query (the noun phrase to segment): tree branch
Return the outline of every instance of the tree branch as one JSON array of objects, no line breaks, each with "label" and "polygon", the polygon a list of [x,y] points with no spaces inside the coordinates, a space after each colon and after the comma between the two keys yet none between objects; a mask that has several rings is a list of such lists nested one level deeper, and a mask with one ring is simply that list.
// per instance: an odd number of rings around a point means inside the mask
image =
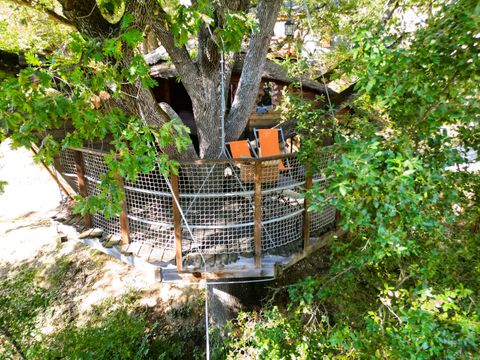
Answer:
[{"label": "tree branch", "polygon": [[198,85],[199,70],[195,63],[191,59],[187,49],[185,46],[179,47],[176,46],[174,37],[168,28],[168,16],[164,10],[154,1],[151,4],[150,13],[152,13],[152,9],[156,9],[154,11],[158,17],[158,19],[149,18],[146,23],[151,26],[152,30],[168,53],[187,91],[191,97],[195,96],[195,89]]},{"label": "tree branch", "polygon": [[248,48],[236,94],[232,104],[230,112],[226,120],[226,127],[227,141],[236,140],[244,130],[248,120],[249,115],[255,103],[256,97],[250,95],[253,93],[257,94],[260,83],[274,27],[282,1],[280,0],[260,0],[257,6],[257,17],[259,25],[259,31],[253,35]]},{"label": "tree branch", "polygon": [[26,0],[11,0],[14,2],[20,5],[22,5],[44,13],[52,20],[56,22],[62,23],[64,25],[72,27],[75,25],[69,20],[63,16],[48,8],[44,6],[34,4],[30,1]]},{"label": "tree branch", "polygon": [[103,17],[95,0],[58,0],[62,7],[65,18],[79,31],[91,37],[97,37],[104,38],[113,36],[118,32],[119,26],[118,24],[111,24]]}]

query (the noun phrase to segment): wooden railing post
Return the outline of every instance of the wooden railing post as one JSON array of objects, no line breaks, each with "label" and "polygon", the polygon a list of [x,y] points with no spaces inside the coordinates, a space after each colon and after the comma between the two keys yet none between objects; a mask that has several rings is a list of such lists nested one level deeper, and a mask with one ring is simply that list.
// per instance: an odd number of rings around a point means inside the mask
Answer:
[{"label": "wooden railing post", "polygon": [[118,174],[116,174],[115,177],[117,181],[117,182],[121,192],[122,191],[124,195],[124,199],[122,203],[122,212],[120,213],[119,220],[120,226],[121,242],[124,246],[129,244],[131,239],[130,237],[128,217],[126,202],[126,194],[124,186],[122,177]]},{"label": "wooden railing post", "polygon": [[259,268],[261,267],[262,253],[262,184],[262,161],[255,161],[254,174],[255,187],[254,198],[254,235],[255,257],[255,267]]},{"label": "wooden railing post", "polygon": [[[84,161],[82,152],[76,150],[74,158],[76,171],[80,196],[84,197],[88,197],[87,181],[85,175]],[[87,229],[92,227],[92,223],[90,214],[88,212],[84,217],[85,221],[85,225]]]},{"label": "wooden railing post", "polygon": [[182,244],[181,214],[177,201],[180,202],[178,176],[172,173],[171,176],[171,183],[173,196],[172,201],[173,215],[174,235],[175,243],[176,263],[177,269],[179,272],[183,270]]},{"label": "wooden railing post", "polygon": [[[310,225],[311,219],[310,214],[308,210],[311,204],[308,194],[306,194],[304,201],[304,206],[303,229],[303,238],[304,240],[303,245],[304,250],[309,246],[310,238]],[[306,179],[305,177],[305,192],[308,193],[311,190],[313,182],[313,178],[308,166],[305,164]]]}]

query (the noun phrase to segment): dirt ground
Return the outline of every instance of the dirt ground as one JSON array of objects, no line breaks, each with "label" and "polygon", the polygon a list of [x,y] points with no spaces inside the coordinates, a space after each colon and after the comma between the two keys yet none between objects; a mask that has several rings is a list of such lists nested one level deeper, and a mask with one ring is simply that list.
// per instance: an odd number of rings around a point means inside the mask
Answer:
[{"label": "dirt ground", "polygon": [[166,310],[181,306],[188,302],[197,302],[199,288],[188,286],[178,286],[174,284],[162,284],[154,281],[138,270],[89,248],[73,239],[60,244],[56,226],[51,217],[63,210],[61,193],[56,183],[42,166],[34,163],[32,153],[23,149],[11,150],[7,141],[0,145],[0,181],[8,181],[4,194],[0,194],[0,280],[12,274],[22,265],[39,267],[43,271],[48,271],[63,258],[67,258],[76,270],[72,272],[68,291],[71,295],[69,300],[75,305],[77,315],[86,314],[96,305],[108,298],[116,298],[133,291],[141,293],[139,303],[151,308]]}]

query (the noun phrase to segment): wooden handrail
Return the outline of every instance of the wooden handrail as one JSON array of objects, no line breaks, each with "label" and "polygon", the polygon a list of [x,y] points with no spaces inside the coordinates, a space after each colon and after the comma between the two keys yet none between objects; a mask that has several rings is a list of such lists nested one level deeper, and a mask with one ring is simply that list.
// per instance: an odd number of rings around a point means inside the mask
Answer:
[{"label": "wooden handrail", "polygon": [[265,157],[251,158],[226,159],[213,160],[207,159],[203,159],[188,161],[184,161],[180,162],[180,165],[202,165],[215,164],[248,163],[253,163],[269,161],[276,160],[295,158],[297,153],[289,153],[287,154],[283,154]]},{"label": "wooden handrail", "polygon": [[[179,161],[180,165],[199,165],[220,164],[243,163],[252,163],[293,158],[296,157],[296,153],[290,153],[286,154],[282,154],[273,156],[263,157],[231,159],[200,159],[188,161]],[[92,155],[103,156],[110,155],[110,153],[98,150],[86,148],[71,148],[71,150],[87,153]],[[115,155],[120,159],[120,155]]]}]

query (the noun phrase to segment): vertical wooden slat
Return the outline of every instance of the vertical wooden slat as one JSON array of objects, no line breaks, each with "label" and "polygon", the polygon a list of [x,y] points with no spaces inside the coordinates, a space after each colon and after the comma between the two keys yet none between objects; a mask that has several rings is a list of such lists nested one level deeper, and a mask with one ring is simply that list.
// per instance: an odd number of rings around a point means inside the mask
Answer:
[{"label": "vertical wooden slat", "polygon": [[181,216],[179,207],[177,203],[180,199],[179,192],[178,176],[172,173],[171,176],[171,182],[173,194],[172,202],[173,212],[174,235],[175,241],[176,262],[177,270],[182,272],[183,268],[182,247],[182,243]]},{"label": "vertical wooden slat", "polygon": [[[304,202],[304,206],[303,229],[303,236],[304,240],[303,247],[305,250],[309,246],[310,236],[310,224],[311,220],[310,213],[308,212],[311,202],[308,195],[306,196]],[[305,193],[311,190],[313,182],[312,174],[310,172],[307,165],[306,168]]]},{"label": "vertical wooden slat", "polygon": [[262,188],[261,184],[262,176],[262,162],[260,161],[255,162],[254,175],[255,184],[254,201],[254,234],[255,256],[255,267],[259,268],[261,267],[262,249]]},{"label": "vertical wooden slat", "polygon": [[128,217],[126,202],[126,195],[122,177],[118,174],[116,174],[115,177],[119,186],[121,192],[122,191],[125,197],[122,203],[122,212],[120,213],[119,220],[120,225],[121,243],[125,245],[129,244],[131,239],[130,237]]},{"label": "vertical wooden slat", "polygon": [[[79,151],[75,151],[74,162],[75,160],[75,166],[76,170],[80,196],[84,197],[88,197],[87,182],[85,176],[84,163],[83,154]],[[86,228],[92,228],[91,216],[87,213],[84,218],[85,220],[85,224]]]}]

